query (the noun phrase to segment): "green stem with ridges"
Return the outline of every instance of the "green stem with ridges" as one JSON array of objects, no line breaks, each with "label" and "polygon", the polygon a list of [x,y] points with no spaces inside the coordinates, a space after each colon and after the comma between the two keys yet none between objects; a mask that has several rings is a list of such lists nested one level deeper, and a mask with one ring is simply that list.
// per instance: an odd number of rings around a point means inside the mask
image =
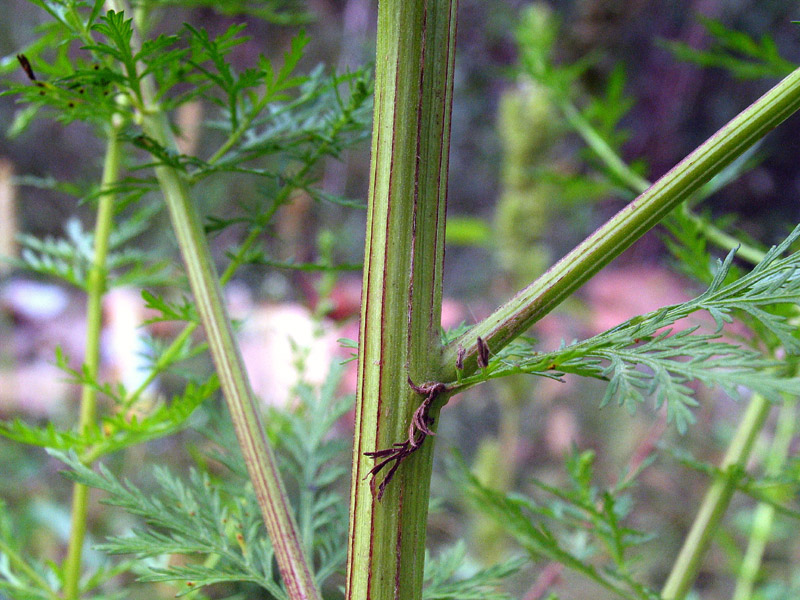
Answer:
[{"label": "green stem with ridges", "polygon": [[485,319],[448,345],[443,353],[439,381],[455,381],[457,376],[455,366],[460,346],[465,350],[463,375],[469,375],[477,370],[477,337],[482,338],[493,352],[499,350],[545,315],[657,223],[682,201],[686,199],[754,143],[800,108],[800,68],[784,79],[720,130],[534,282]]},{"label": "green stem with ridges", "polygon": [[[278,470],[276,459],[267,442],[256,399],[249,384],[241,355],[235,342],[228,315],[223,303],[221,289],[205,235],[180,173],[168,166],[158,166],[156,173],[170,216],[211,353],[238,438],[276,556],[279,567],[290,598],[299,600],[321,598],[307,560]],[[165,120],[157,115],[145,115],[143,127],[146,133],[165,147],[174,147]]]},{"label": "green stem with ridges", "polygon": [[[118,179],[121,160],[120,145],[117,128],[109,126],[97,215],[93,241],[94,245],[92,261],[87,280],[86,351],[84,362],[84,372],[89,379],[96,380],[99,372],[100,343],[102,326],[102,301],[107,285],[107,259],[110,235],[113,224],[115,194],[111,191]],[[78,600],[83,546],[86,533],[86,523],[88,511],[89,488],[76,482],[73,486],[70,535],[67,553],[63,566],[64,576],[64,599],[69,600]],[[82,385],[78,431],[84,434],[96,425],[96,388],[90,385]]]},{"label": "green stem with ridges", "polygon": [[[222,298],[220,284],[201,222],[189,196],[187,184],[178,170],[163,164],[154,169],[166,204],[187,272],[189,281],[227,405],[273,548],[281,575],[291,600],[315,600],[321,597],[312,573],[280,475],[275,457],[267,441],[256,398],[252,391]],[[156,93],[150,78],[141,79],[142,126],[145,133],[165,148],[175,149],[176,145],[166,118],[155,102]],[[107,4],[116,11],[131,11],[124,0],[107,0]],[[134,36],[134,45],[139,45]]]},{"label": "green stem with ridges", "polygon": [[[168,166],[158,166],[156,173],[179,245],[200,318],[206,333],[211,353],[238,438],[276,556],[283,580],[292,599],[311,599],[320,597],[303,548],[273,453],[267,442],[256,399],[249,384],[241,355],[235,342],[228,315],[223,303],[221,289],[205,235],[180,173]],[[143,126],[146,133],[165,147],[174,147],[164,119],[154,115],[145,115]]]},{"label": "green stem with ridges", "polygon": [[423,398],[409,387],[408,378],[419,384],[433,379],[439,358],[445,201],[446,197],[455,36],[456,0],[383,0],[379,2],[374,120],[361,317],[357,395],[346,594],[348,600],[415,600],[421,598],[433,445],[429,439],[403,462],[381,500],[373,494],[369,472],[376,462],[364,453],[383,450],[408,437],[410,419]]}]

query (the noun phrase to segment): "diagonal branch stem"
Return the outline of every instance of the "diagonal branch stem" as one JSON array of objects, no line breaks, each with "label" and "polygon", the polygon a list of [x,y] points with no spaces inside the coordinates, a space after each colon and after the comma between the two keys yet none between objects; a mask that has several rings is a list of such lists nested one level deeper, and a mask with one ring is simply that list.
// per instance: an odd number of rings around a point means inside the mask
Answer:
[{"label": "diagonal branch stem", "polygon": [[491,351],[496,352],[528,329],[657,223],[667,214],[758,140],[800,108],[800,68],[789,75],[736,117],[540,277],[488,317],[448,345],[442,355],[438,381],[452,381],[457,379],[456,361],[461,347],[464,351],[462,375],[469,375],[477,369],[478,338],[485,340]]}]

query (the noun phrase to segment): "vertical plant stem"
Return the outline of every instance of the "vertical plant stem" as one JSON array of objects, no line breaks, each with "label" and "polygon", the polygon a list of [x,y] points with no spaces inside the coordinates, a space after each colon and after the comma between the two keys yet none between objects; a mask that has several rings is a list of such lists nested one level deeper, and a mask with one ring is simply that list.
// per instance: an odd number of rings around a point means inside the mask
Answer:
[{"label": "vertical plant stem", "polygon": [[[775,514],[775,507],[767,503],[762,502],[757,507],[754,514],[750,539],[742,564],[739,576],[732,600],[748,600],[753,597],[752,592],[762,560],[764,551],[770,535]],[[789,448],[797,426],[797,398],[786,398],[779,414],[774,439],[766,460],[765,473],[766,477],[776,477],[780,474],[788,456]]]},{"label": "vertical plant stem", "polygon": [[761,430],[772,405],[769,400],[758,394],[754,394],[737,429],[720,466],[721,473],[717,476],[708,490],[665,584],[662,593],[662,600],[682,600],[695,580],[703,558],[720,521],[728,506],[737,481],[743,472],[756,438]]},{"label": "vertical plant stem", "polygon": [[[200,219],[189,196],[188,186],[181,172],[170,166],[162,164],[154,169],[168,210],[200,318],[208,340],[210,350],[246,465],[273,548],[283,581],[292,600],[316,600],[321,598],[279,473],[276,459],[267,441],[256,398],[251,388],[224,303],[218,277]],[[142,125],[144,132],[162,146],[174,150],[176,146],[166,116],[155,101],[156,95],[151,78],[141,79]],[[107,0],[105,4],[114,10],[130,13],[130,8],[125,0]],[[141,45],[134,35],[134,46]]]},{"label": "vertical plant stem", "polygon": [[374,122],[361,315],[357,396],[346,595],[348,599],[419,599],[421,595],[433,444],[428,440],[404,461],[381,501],[372,493],[369,472],[376,462],[364,453],[386,449],[408,437],[409,421],[423,398],[409,387],[408,378],[419,384],[434,378],[440,355],[441,286],[455,36],[456,0],[383,0],[379,3]]},{"label": "vertical plant stem", "polygon": [[[87,296],[85,373],[92,381],[97,378],[99,370],[99,359],[102,322],[102,300],[107,286],[107,271],[106,266],[109,238],[112,229],[115,195],[111,190],[118,180],[121,157],[117,128],[109,126],[95,230],[92,262],[88,275]],[[80,484],[74,484],[73,489],[70,536],[64,566],[64,597],[68,600],[78,600],[82,551],[85,538],[89,496],[89,488]],[[78,428],[81,434],[86,434],[96,423],[96,390],[93,386],[86,384],[82,386]]]}]

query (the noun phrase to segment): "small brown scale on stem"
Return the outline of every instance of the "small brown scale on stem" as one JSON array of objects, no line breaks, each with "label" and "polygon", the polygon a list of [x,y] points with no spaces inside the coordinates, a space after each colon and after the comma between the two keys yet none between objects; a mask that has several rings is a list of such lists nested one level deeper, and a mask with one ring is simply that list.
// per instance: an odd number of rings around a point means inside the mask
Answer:
[{"label": "small brown scale on stem", "polygon": [[463,346],[459,344],[457,352],[456,365],[456,369],[459,371],[463,371],[464,367],[464,359],[466,354],[466,350]]},{"label": "small brown scale on stem", "polygon": [[477,350],[477,363],[479,368],[484,369],[488,367],[490,354],[490,350],[488,345],[479,335],[476,340]]},{"label": "small brown scale on stem", "polygon": [[[387,486],[403,461],[420,447],[428,435],[435,435],[430,427],[433,423],[433,419],[429,414],[431,404],[438,397],[451,389],[446,384],[439,382],[427,382],[418,386],[408,377],[409,386],[417,393],[425,398],[415,411],[412,417],[408,432],[408,439],[402,442],[393,444],[391,448],[365,453],[365,455],[378,461],[368,473],[367,477],[371,476],[370,489],[380,502]],[[376,489],[376,477],[386,466],[390,466],[387,473]]]}]

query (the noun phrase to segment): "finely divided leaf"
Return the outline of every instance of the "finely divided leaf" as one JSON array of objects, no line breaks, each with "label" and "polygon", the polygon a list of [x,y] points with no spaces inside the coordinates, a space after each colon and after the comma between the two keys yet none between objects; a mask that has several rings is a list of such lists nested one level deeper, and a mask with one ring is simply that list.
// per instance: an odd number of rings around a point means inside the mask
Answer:
[{"label": "finely divided leaf", "polygon": [[[786,353],[800,354],[800,341],[796,328],[787,320],[785,306],[795,307],[800,300],[800,252],[781,256],[800,236],[800,225],[780,244],[772,248],[753,270],[728,282],[734,253],[730,253],[718,267],[708,289],[695,299],[636,317],[590,339],[566,345],[548,354],[537,352],[530,341],[520,340],[499,352],[486,369],[459,382],[463,388],[490,379],[516,373],[527,373],[559,379],[568,373],[609,381],[602,404],[615,401],[631,410],[648,397],[654,397],[657,408],[666,402],[669,419],[683,432],[693,420],[691,408],[697,405],[690,383],[697,381],[709,388],[719,388],[733,398],[741,397],[744,389],[759,393],[772,400],[779,401],[782,394],[800,394],[800,377],[785,374],[781,362],[765,357],[761,351],[723,338],[725,324],[733,322],[736,312],[765,332],[771,333]],[[698,326],[677,331],[672,329],[677,321],[698,311],[706,311],[717,325],[713,333],[701,333]]]}]

